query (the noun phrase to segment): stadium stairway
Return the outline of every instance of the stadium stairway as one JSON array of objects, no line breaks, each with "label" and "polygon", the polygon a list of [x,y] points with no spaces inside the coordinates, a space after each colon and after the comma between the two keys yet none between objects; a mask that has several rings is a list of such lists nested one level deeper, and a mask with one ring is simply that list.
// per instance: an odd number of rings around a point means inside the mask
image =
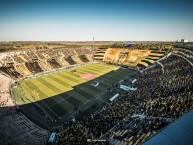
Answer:
[{"label": "stadium stairway", "polygon": [[94,59],[97,60],[103,60],[105,53],[108,48],[99,48],[95,50]]}]

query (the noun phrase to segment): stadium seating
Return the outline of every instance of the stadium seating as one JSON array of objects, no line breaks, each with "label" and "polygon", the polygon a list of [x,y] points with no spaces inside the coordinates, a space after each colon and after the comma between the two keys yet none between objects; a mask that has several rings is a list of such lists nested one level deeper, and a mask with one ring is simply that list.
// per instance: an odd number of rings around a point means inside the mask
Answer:
[{"label": "stadium seating", "polygon": [[[189,110],[193,108],[193,60],[193,54],[191,51],[182,49],[174,49],[170,54],[166,55],[168,52],[163,51],[116,48],[98,48],[95,50],[86,48],[74,49],[35,50],[8,54],[2,61],[0,68],[0,123],[0,143],[14,145],[33,145],[46,144],[48,137],[48,132],[35,124],[21,113],[17,103],[11,98],[10,91],[11,84],[16,80],[42,72],[60,68],[89,63],[95,60],[105,63],[131,67],[135,69],[140,69],[140,76],[132,86],[138,90],[128,92],[121,90],[119,91],[120,97],[111,102],[105,102],[102,108],[91,114],[76,121],[64,122],[65,128],[62,132],[58,133],[59,144],[67,145],[74,144],[89,144],[88,139],[94,138],[106,140],[105,144],[116,144],[125,145],[123,144],[135,145],[140,144],[155,134]],[[108,89],[113,93],[115,85]],[[130,77],[122,81],[129,81]]]},{"label": "stadium seating", "polygon": [[104,57],[105,53],[107,49],[108,48],[98,48],[95,50],[94,59],[97,60],[102,61]]},{"label": "stadium seating", "polygon": [[68,67],[70,65],[63,57],[59,57],[58,59],[58,63],[63,67]]},{"label": "stadium seating", "polygon": [[41,60],[43,61],[39,61],[39,64],[43,71],[44,69],[44,71],[48,71],[54,68],[45,60]]},{"label": "stadium seating", "polygon": [[85,54],[86,59],[90,62],[93,62],[93,54]]},{"label": "stadium seating", "polygon": [[48,59],[47,61],[52,67],[52,68],[56,69],[61,67],[61,65],[55,60],[57,59]]},{"label": "stadium seating", "polygon": [[[7,69],[12,71],[11,72],[6,74],[9,75],[15,78],[25,77],[33,75],[37,73],[40,73],[44,71],[49,71],[53,69],[57,69],[63,67],[68,67],[71,65],[82,64],[86,63],[91,62],[93,61],[93,57],[95,60],[104,61],[102,62],[113,64],[127,66],[135,68],[142,69],[147,67],[152,64],[157,60],[162,57],[166,53],[163,51],[157,51],[143,50],[131,49],[103,48],[99,48],[94,51],[94,57],[93,56],[93,50],[91,49],[85,48],[81,48],[79,49],[70,49],[40,50],[36,50],[26,51],[18,53],[14,53],[13,55],[7,55],[7,56],[4,60],[4,64],[2,67],[5,69],[9,63],[13,63],[13,67]],[[4,71],[5,74],[8,71]],[[17,74],[16,76],[13,74]]]},{"label": "stadium seating", "polygon": [[[76,130],[76,126],[81,124],[85,135],[88,137],[91,135],[97,138],[106,138],[110,143],[115,144],[139,144],[147,139],[164,127],[182,115],[187,111],[193,108],[193,75],[192,77],[193,70],[192,66],[187,61],[180,57],[174,54],[164,59],[159,62],[163,64],[164,70],[160,64],[156,64],[154,67],[144,70],[140,77],[135,84],[135,87],[138,87],[137,91],[131,91],[111,103],[106,105],[100,110],[96,112],[89,117],[84,118],[80,121],[72,125],[70,130],[63,130],[60,140],[63,141],[74,142],[82,135],[74,133],[74,130]],[[66,134],[78,135],[74,138],[63,135]],[[82,139],[81,141],[83,142],[86,140]]]},{"label": "stadium seating", "polygon": [[[142,69],[147,67],[152,64],[157,60],[163,56],[165,52],[163,51],[153,51],[147,50],[129,49],[122,49],[111,48],[107,49],[103,58],[104,63],[117,64],[125,66],[128,66],[134,68]],[[150,56],[150,60],[149,58]]]},{"label": "stadium seating", "polygon": [[48,136],[48,135],[47,131],[39,127],[32,122],[21,113],[15,101],[11,98],[10,93],[10,86],[12,82],[11,83],[12,80],[0,74],[0,81],[1,79],[0,86],[0,135],[0,144],[5,145],[41,145],[46,144]]},{"label": "stadium seating", "polygon": [[9,76],[13,78],[19,78],[24,77],[31,76],[35,74],[40,73],[44,71],[49,71],[53,69],[56,69],[64,67],[68,67],[71,65],[81,64],[91,62],[93,61],[92,54],[93,54],[93,50],[91,49],[85,48],[82,48],[78,49],[66,49],[36,50],[26,51],[15,53],[11,53],[6,56],[3,60],[3,64],[0,68],[1,72],[2,72]]},{"label": "stadium seating", "polygon": [[76,63],[74,64],[82,64],[83,63],[79,57],[78,55],[73,55],[72,57],[71,55],[71,59],[74,60],[72,61]]},{"label": "stadium seating", "polygon": [[27,68],[25,65],[25,63],[18,63],[13,65],[16,71],[20,73],[22,76],[27,76],[31,75],[31,73]]},{"label": "stadium seating", "polygon": [[5,66],[3,66],[0,68],[1,72],[2,72],[6,75],[10,76],[14,78],[18,78],[22,76],[19,72],[16,71],[13,65],[14,64],[8,64]]},{"label": "stadium seating", "polygon": [[43,71],[39,65],[37,61],[34,61],[30,62],[26,62],[25,64],[27,68],[31,73],[35,74],[39,73]]},{"label": "stadium seating", "polygon": [[80,145],[84,144],[84,145],[88,144],[87,139],[89,138],[86,134],[86,128],[84,127],[80,124],[75,124],[73,125],[62,132],[61,132],[59,136],[58,134],[59,139],[62,144],[63,145],[67,145],[67,144],[71,145],[72,143],[72,145],[75,144],[80,144]]},{"label": "stadium seating", "polygon": [[88,58],[84,55],[81,55],[79,56],[81,61],[84,62],[89,62]]},{"label": "stadium seating", "polygon": [[71,65],[73,65],[77,63],[71,58],[73,57],[69,56],[66,58],[64,59]]}]

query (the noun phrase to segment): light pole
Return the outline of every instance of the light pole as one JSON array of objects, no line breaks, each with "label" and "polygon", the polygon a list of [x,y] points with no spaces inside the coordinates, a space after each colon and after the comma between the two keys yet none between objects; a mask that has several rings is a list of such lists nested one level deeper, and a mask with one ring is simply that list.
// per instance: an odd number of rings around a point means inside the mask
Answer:
[{"label": "light pole", "polygon": [[93,50],[94,48],[94,39],[95,39],[93,35]]}]

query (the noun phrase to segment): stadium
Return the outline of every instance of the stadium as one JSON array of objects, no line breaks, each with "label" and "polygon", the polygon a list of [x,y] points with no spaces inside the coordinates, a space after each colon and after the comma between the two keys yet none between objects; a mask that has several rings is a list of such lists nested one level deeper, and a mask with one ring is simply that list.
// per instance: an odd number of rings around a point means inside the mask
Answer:
[{"label": "stadium", "polygon": [[[139,43],[134,42],[130,44],[124,43],[105,46],[104,45],[85,46],[74,48],[48,48],[25,50],[21,50],[6,52],[0,54],[0,103],[1,107],[0,120],[0,144],[5,145],[39,145],[50,144],[72,145],[101,144],[108,145],[158,144],[162,139],[155,141],[156,137],[175,122],[186,116],[193,107],[193,55],[192,48],[178,48],[176,43],[159,42]],[[187,144],[191,143],[190,137],[192,133],[187,134]],[[190,114],[189,121],[189,127],[191,127],[192,116]]]},{"label": "stadium", "polygon": [[187,0],[0,0],[0,145],[193,145],[193,18],[193,1]]}]

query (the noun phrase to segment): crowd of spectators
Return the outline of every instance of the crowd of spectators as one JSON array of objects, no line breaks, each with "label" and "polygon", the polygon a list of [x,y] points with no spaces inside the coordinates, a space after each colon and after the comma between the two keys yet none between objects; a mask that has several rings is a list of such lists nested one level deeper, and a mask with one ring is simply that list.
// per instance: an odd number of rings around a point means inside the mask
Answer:
[{"label": "crowd of spectators", "polygon": [[[85,117],[77,124],[81,124],[83,129],[84,133],[88,137],[92,135],[96,138],[105,138],[111,143],[118,141],[125,144],[138,144],[144,141],[151,136],[167,125],[172,122],[185,113],[189,110],[193,108],[193,69],[191,65],[187,61],[180,57],[175,55],[170,55],[169,57],[160,61],[162,65],[158,64],[151,68],[144,71],[141,75],[139,79],[135,82],[134,87],[138,89],[135,91],[128,91],[128,93],[122,95],[116,100],[106,105],[100,110],[94,113],[89,117]],[[64,130],[62,133],[64,135],[60,139],[62,140],[64,137],[72,142],[81,136],[82,133],[74,133],[75,137],[68,137],[69,131]],[[71,130],[77,130],[75,126],[76,126],[77,122],[71,126]],[[81,143],[80,139],[78,143]]]},{"label": "crowd of spectators", "polygon": [[39,73],[43,71],[41,67],[39,65],[37,61],[32,61],[34,62],[26,62],[26,66],[29,71],[34,74],[35,74]]},{"label": "crowd of spectators", "polygon": [[[104,139],[107,141],[102,144],[112,144],[115,142],[126,144],[138,144],[144,141],[191,109],[193,108],[193,68],[191,64],[192,60],[190,56],[192,56],[192,52],[178,52],[178,55],[171,55],[160,61],[155,66],[143,71],[140,76],[134,84],[131,85],[138,90],[125,92],[126,91],[120,91],[120,96],[112,102],[106,102],[103,108],[87,117],[83,117],[80,121],[69,124],[67,129],[66,129],[58,135],[59,140],[63,145],[72,144],[80,145],[85,144],[90,144],[91,139]],[[4,76],[1,75],[0,89],[0,122],[1,120],[0,129],[5,131],[4,132],[0,131],[0,140],[7,143],[20,144],[32,143],[33,144],[43,144],[47,137],[46,131],[39,128],[18,111],[18,107],[15,101],[10,96],[9,89],[10,91],[10,80]],[[49,60],[57,54],[70,64],[71,62],[78,63],[90,60],[88,57],[84,57],[84,50],[73,51],[62,49],[62,51],[58,49],[48,51],[46,50],[26,52],[24,56],[15,58],[18,55],[16,54],[10,59],[10,56],[4,60],[12,60],[18,63],[23,63],[27,59],[29,59],[29,54],[32,53],[32,58],[39,60],[32,65],[27,65],[27,68],[34,73],[43,71],[42,65],[50,64]],[[22,76],[13,68],[15,67],[8,65],[10,66],[1,66],[1,71],[16,78]],[[60,67],[57,65],[63,66],[55,59],[50,68]],[[9,122],[14,122],[14,125],[9,126]],[[44,63],[38,63],[42,58]],[[190,62],[183,58],[186,57]],[[33,67],[37,69],[39,70],[33,70]],[[12,139],[9,138],[11,133]],[[183,57],[177,56],[179,55],[183,55]],[[80,54],[81,57],[77,58]],[[17,54],[21,56],[23,54]],[[38,68],[35,64],[39,66]]]},{"label": "crowd of spectators", "polygon": [[10,76],[15,79],[23,77],[29,76],[45,71],[49,71],[53,69],[56,69],[64,67],[69,67],[70,65],[81,64],[91,62],[93,61],[92,57],[93,53],[93,51],[90,47],[89,49],[85,48],[73,49],[74,48],[69,49],[65,48],[66,49],[52,49],[38,50],[34,50],[18,52],[12,53],[14,52],[7,53],[4,57],[0,59],[2,62],[0,67],[0,71],[4,73],[6,75]]},{"label": "crowd of spectators", "polygon": [[22,76],[19,72],[16,71],[13,65],[13,62],[12,64],[5,66],[0,67],[0,71],[4,73],[4,74],[8,74],[6,75],[10,76],[14,78],[18,78]]},{"label": "crowd of spectators", "polygon": [[69,127],[58,136],[59,139],[62,144],[63,145],[81,145],[85,144],[84,145],[88,144],[87,139],[89,138],[86,133],[87,132],[85,127],[78,123],[77,124],[73,124],[73,125]]}]

